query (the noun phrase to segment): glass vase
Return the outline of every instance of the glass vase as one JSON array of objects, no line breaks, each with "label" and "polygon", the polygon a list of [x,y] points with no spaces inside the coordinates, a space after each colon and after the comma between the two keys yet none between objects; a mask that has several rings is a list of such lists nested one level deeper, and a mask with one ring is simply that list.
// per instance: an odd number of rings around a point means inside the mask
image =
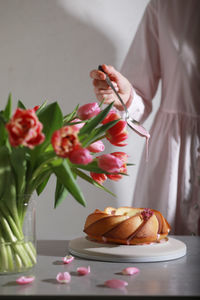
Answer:
[{"label": "glass vase", "polygon": [[35,200],[32,195],[20,195],[6,201],[5,200],[0,202],[0,274],[4,274],[24,272],[30,270],[35,265],[37,261],[36,244],[36,213]]}]

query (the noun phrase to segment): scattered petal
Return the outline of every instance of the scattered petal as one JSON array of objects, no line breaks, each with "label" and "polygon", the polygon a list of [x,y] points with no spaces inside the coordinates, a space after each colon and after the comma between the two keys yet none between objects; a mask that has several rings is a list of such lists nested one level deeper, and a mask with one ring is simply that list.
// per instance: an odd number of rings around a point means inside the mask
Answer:
[{"label": "scattered petal", "polygon": [[113,279],[105,281],[104,285],[110,288],[122,289],[129,284],[127,283],[129,282],[127,282],[123,280],[116,279]]},{"label": "scattered petal", "polygon": [[26,276],[28,277],[24,276],[19,277],[16,281],[17,283],[21,285],[30,283],[34,281],[35,279],[35,277],[33,276]]},{"label": "scattered petal", "polygon": [[63,259],[62,259],[64,264],[68,264],[72,262],[74,259],[75,258],[71,255],[66,255],[68,256],[63,257]]},{"label": "scattered petal", "polygon": [[128,267],[124,269],[123,268],[122,273],[125,275],[133,275],[138,273],[139,271],[139,269],[135,267]]},{"label": "scattered petal", "polygon": [[81,275],[86,275],[90,273],[90,266],[86,267],[78,267],[77,270],[78,274]]},{"label": "scattered petal", "polygon": [[69,272],[63,272],[63,273],[61,272],[57,274],[56,279],[59,283],[69,283],[71,280],[71,274],[70,276]]}]

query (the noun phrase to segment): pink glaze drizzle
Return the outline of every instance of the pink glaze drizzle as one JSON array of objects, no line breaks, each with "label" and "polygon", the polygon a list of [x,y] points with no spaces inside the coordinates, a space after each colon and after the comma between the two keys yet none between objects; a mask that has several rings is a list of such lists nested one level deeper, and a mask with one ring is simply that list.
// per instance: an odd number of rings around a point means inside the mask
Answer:
[{"label": "pink glaze drizzle", "polygon": [[141,214],[142,216],[145,221],[146,221],[154,214],[153,211],[147,208],[145,209],[141,212]]},{"label": "pink glaze drizzle", "polygon": [[138,134],[141,136],[146,138],[146,163],[148,160],[149,144],[150,135],[144,127],[136,123],[134,123],[131,121],[127,120],[128,125]]}]

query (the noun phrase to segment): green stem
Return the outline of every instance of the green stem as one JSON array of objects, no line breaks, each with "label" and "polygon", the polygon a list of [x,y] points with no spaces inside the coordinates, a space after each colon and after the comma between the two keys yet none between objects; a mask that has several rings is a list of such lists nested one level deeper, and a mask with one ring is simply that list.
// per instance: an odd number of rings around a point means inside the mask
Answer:
[{"label": "green stem", "polygon": [[6,249],[6,244],[2,235],[2,231],[0,229],[0,246],[1,244],[0,249],[1,265],[1,270],[5,270],[8,269],[8,257]]},{"label": "green stem", "polygon": [[8,262],[8,266],[9,270],[13,271],[14,269],[13,256],[11,247],[8,243],[6,246],[7,250]]},{"label": "green stem", "polygon": [[[33,251],[33,244],[30,242],[26,242],[24,245],[24,246],[27,251],[27,255],[28,253],[30,260],[31,258],[32,263],[34,263],[35,265],[36,261],[36,257],[34,249]],[[31,244],[32,246],[30,246]]]},{"label": "green stem", "polygon": [[36,251],[33,244],[28,241],[24,241],[24,237],[22,229],[23,224],[17,225],[13,217],[5,206],[1,205],[0,208],[0,226],[1,224],[0,231],[0,272],[11,272],[15,270],[15,269],[19,271],[21,268],[25,269],[33,266],[36,262]]},{"label": "green stem", "polygon": [[20,270],[23,266],[22,260],[21,260],[20,256],[16,253],[15,252],[14,257],[17,269],[18,270]]},{"label": "green stem", "polygon": [[17,240],[17,239],[14,235],[6,219],[2,216],[0,220],[2,225],[3,231],[5,234],[6,232],[6,240],[4,241],[9,242],[16,242]]},{"label": "green stem", "polygon": [[21,227],[18,223],[18,227],[17,225],[13,219],[13,218],[10,214],[10,213],[6,207],[2,205],[1,204],[0,209],[1,211],[3,216],[6,218],[7,218],[7,220],[14,234],[18,240],[22,240],[23,238],[23,233],[21,229]]}]

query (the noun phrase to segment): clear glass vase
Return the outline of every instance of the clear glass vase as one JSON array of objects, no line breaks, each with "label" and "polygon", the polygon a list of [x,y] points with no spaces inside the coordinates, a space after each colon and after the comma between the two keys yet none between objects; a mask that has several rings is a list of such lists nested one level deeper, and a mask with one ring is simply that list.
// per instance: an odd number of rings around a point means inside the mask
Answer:
[{"label": "clear glass vase", "polygon": [[1,201],[0,206],[0,274],[4,274],[24,272],[30,270],[35,265],[37,261],[36,244],[36,205],[35,198],[31,195],[20,195],[6,201]]}]

